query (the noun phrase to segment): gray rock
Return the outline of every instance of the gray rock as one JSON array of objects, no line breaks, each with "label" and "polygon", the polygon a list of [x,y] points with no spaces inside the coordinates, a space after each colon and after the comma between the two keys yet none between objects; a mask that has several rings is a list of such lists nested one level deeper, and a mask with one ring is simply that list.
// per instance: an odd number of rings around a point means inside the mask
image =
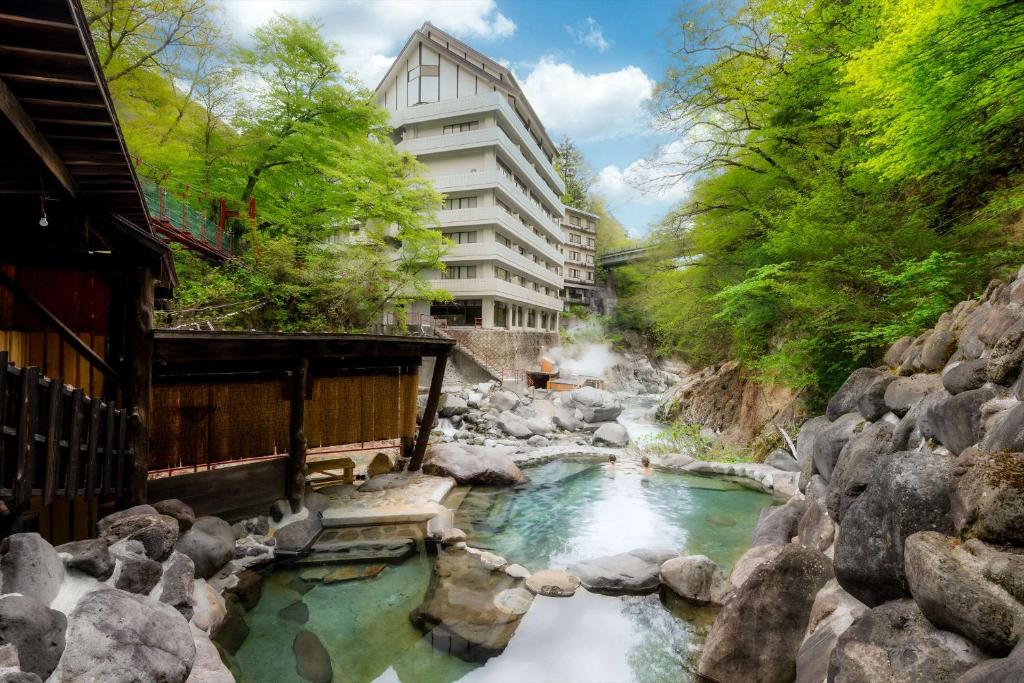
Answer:
[{"label": "gray rock", "polygon": [[308,516],[303,519],[292,522],[278,529],[274,534],[275,544],[275,555],[296,555],[308,551],[323,528],[321,513],[310,510]]},{"label": "gray rock", "polygon": [[960,634],[991,654],[998,656],[1007,656],[1024,634],[1024,608],[1006,590],[984,577],[985,563],[961,548],[955,539],[933,532],[918,532],[907,539],[905,549],[906,574],[911,592],[918,606],[931,623],[940,628]]},{"label": "gray rock", "polygon": [[182,613],[186,619],[190,619],[193,612],[194,601],[193,597],[194,589],[195,570],[193,561],[188,556],[178,552],[173,552],[167,563],[163,573],[162,584],[159,600],[164,603],[170,605]]},{"label": "gray rock", "polygon": [[655,592],[660,584],[659,573],[661,564],[669,559],[678,556],[676,551],[664,549],[636,549],[627,552],[580,562],[569,567],[568,571],[578,577],[585,588],[592,592],[608,594],[645,594]]},{"label": "gray rock", "polygon": [[827,500],[828,490],[827,485],[819,475],[815,475],[811,480],[807,488],[805,510],[797,525],[797,538],[800,543],[824,552],[833,543],[835,534],[835,525],[827,510]]},{"label": "gray rock", "polygon": [[10,643],[16,647],[21,670],[38,675],[42,679],[47,679],[57,666],[65,647],[65,633],[67,622],[65,615],[58,611],[50,609],[35,599],[19,595],[7,595],[0,598],[0,645]]},{"label": "gray rock", "polygon": [[192,527],[178,539],[175,549],[191,558],[194,564],[196,578],[207,579],[234,558],[235,537],[230,525],[222,519],[211,516],[204,516],[196,519]]},{"label": "gray rock", "polygon": [[673,557],[662,564],[660,570],[660,581],[681,598],[696,604],[725,604],[731,596],[733,588],[717,564],[709,558],[703,555]]},{"label": "gray rock", "polygon": [[955,395],[963,392],[981,388],[987,380],[987,361],[983,359],[974,359],[964,361],[953,366],[942,375],[943,386],[950,394]]},{"label": "gray rock", "polygon": [[924,683],[952,681],[985,658],[980,649],[958,635],[937,629],[927,620],[912,600],[899,600],[876,607],[863,614],[840,636],[833,651],[829,667],[828,680],[838,683],[920,682]]},{"label": "gray rock", "polygon": [[538,434],[531,437],[527,440],[527,444],[532,447],[537,448],[545,447],[549,445],[550,441],[544,436]]},{"label": "gray rock", "polygon": [[1024,452],[1024,401],[1007,411],[1000,421],[988,430],[982,441],[981,446],[984,451],[995,452]]},{"label": "gray rock", "polygon": [[290,502],[286,499],[277,499],[271,506],[268,512],[270,519],[276,522],[280,522],[284,517],[292,513]]},{"label": "gray rock", "polygon": [[543,436],[549,434],[554,431],[555,427],[550,419],[543,417],[535,417],[526,420],[527,427],[530,429],[533,434]]},{"label": "gray rock", "polygon": [[701,675],[717,681],[757,681],[761,683],[788,683],[795,678],[797,656],[809,619],[815,595],[833,575],[830,560],[819,551],[796,544],[789,544],[773,559],[757,568],[719,613],[710,631],[699,661],[698,670]]},{"label": "gray rock", "polygon": [[301,678],[312,683],[330,683],[333,678],[333,669],[329,654],[318,637],[313,633],[307,630],[302,630],[296,636],[293,643],[293,650],[296,661],[296,671]]},{"label": "gray rock", "polygon": [[438,411],[438,415],[443,418],[449,418],[458,415],[462,415],[469,412],[469,408],[468,404],[462,397],[451,394],[444,394]]},{"label": "gray rock", "polygon": [[439,476],[451,476],[460,484],[511,485],[525,482],[525,477],[509,456],[497,450],[484,447],[456,443],[436,445],[430,448],[423,469],[424,473]]},{"label": "gray rock", "polygon": [[15,668],[0,668],[0,683],[42,683],[42,679],[34,673],[27,672],[23,672],[19,669]]},{"label": "gray rock", "polygon": [[[141,542],[145,549],[146,555],[152,559],[159,562],[167,558],[173,549],[179,534],[179,522],[175,518],[161,514],[156,516],[152,523],[136,530],[130,534],[120,537]],[[106,538],[109,542],[111,538],[108,532]]]},{"label": "gray rock", "polygon": [[1018,602],[1024,605],[1024,555],[1017,551],[1005,552],[976,539],[969,539],[961,547],[964,551],[971,554],[980,563],[982,573],[986,578],[1002,588]]},{"label": "gray rock", "polygon": [[936,391],[914,404],[910,409],[900,420],[894,430],[890,450],[894,452],[906,450],[913,450],[919,446],[923,438],[920,431],[920,421],[922,417],[932,403],[943,400],[947,395],[944,391]]},{"label": "gray rock", "polygon": [[818,433],[814,440],[813,452],[814,468],[812,473],[819,473],[826,481],[830,481],[832,473],[839,455],[846,443],[864,428],[865,422],[858,412],[851,412],[840,417]]},{"label": "gray rock", "polygon": [[174,518],[178,523],[180,532],[183,533],[189,529],[194,522],[196,517],[192,508],[179,499],[167,499],[156,503],[153,506],[158,513]]},{"label": "gray rock", "polygon": [[886,407],[897,415],[902,417],[916,403],[929,394],[942,390],[942,381],[940,376],[935,374],[916,374],[909,377],[900,377],[888,385],[885,392],[884,399]]},{"label": "gray rock", "polygon": [[765,459],[765,464],[784,471],[796,472],[800,472],[800,464],[788,451],[781,449],[774,449]]},{"label": "gray rock", "polygon": [[112,555],[119,563],[115,574],[114,587],[132,593],[147,595],[159,583],[163,568],[161,564],[147,557],[143,546],[140,541],[126,539],[114,544],[111,548]]},{"label": "gray rock", "polygon": [[115,541],[125,537],[135,530],[150,523],[148,519],[136,520],[137,517],[155,517],[160,514],[152,505],[143,504],[115,512],[100,519],[97,523],[97,528],[100,535],[107,536],[108,532],[113,536]]},{"label": "gray rock", "polygon": [[237,540],[253,534],[263,536],[268,535],[270,530],[268,517],[261,515],[242,520],[232,525],[232,529]]},{"label": "gray rock", "polygon": [[187,621],[174,608],[152,599],[113,589],[101,589],[85,595],[69,616],[65,650],[58,671],[60,681],[159,681],[163,683],[178,683],[185,681],[193,664],[196,649]]},{"label": "gray rock", "polygon": [[904,568],[903,551],[906,538],[919,531],[951,532],[950,497],[954,482],[952,458],[931,453],[903,452],[886,458],[870,481],[866,490],[848,508],[836,537],[834,559],[836,576],[841,586],[853,596],[870,606],[909,595]]},{"label": "gray rock", "polygon": [[990,354],[987,359],[986,373],[988,380],[997,384],[1008,384],[1019,374],[1024,356],[1024,321],[1019,321],[1006,330],[993,346]]},{"label": "gray rock", "polygon": [[959,337],[958,346],[959,352],[963,354],[965,358],[971,360],[980,358],[986,349],[986,345],[978,336],[992,311],[992,305],[986,302],[977,305],[968,313],[962,324],[962,330]]},{"label": "gray rock", "polygon": [[520,403],[519,397],[514,392],[502,390],[494,393],[488,400],[490,408],[500,412],[511,411],[518,407]]},{"label": "gray rock", "polygon": [[840,635],[852,624],[854,620],[867,611],[867,607],[842,590],[835,579],[831,579],[815,596],[809,619],[806,636],[798,652],[796,665],[797,671],[795,683],[821,683],[826,680],[831,654]]},{"label": "gray rock", "polygon": [[922,346],[918,360],[921,369],[934,372],[939,370],[944,366],[956,347],[957,337],[950,328],[950,322],[948,314],[943,314],[932,333]]},{"label": "gray rock", "polygon": [[860,368],[852,372],[845,382],[832,397],[827,406],[825,415],[830,421],[834,421],[843,415],[858,410],[858,402],[863,394],[872,384],[876,380],[884,377],[888,374],[872,368]]},{"label": "gray rock", "polygon": [[309,610],[307,605],[303,601],[299,600],[286,606],[278,611],[278,616],[283,619],[301,624],[307,623],[309,619]]},{"label": "gray rock", "polygon": [[498,416],[497,427],[505,434],[512,437],[522,439],[527,439],[535,433],[532,430],[525,419],[509,411],[505,411]]},{"label": "gray rock", "polygon": [[0,541],[0,575],[2,579],[0,586],[0,594],[20,593],[48,606],[57,595],[64,577],[64,564],[54,548],[37,533],[16,533]]},{"label": "gray rock", "polygon": [[605,445],[613,447],[621,447],[626,446],[629,442],[629,436],[625,427],[617,423],[609,422],[600,426],[594,434],[591,442],[595,445]]},{"label": "gray rock", "polygon": [[993,306],[978,333],[978,338],[987,346],[993,346],[1013,327],[1021,320],[1021,309],[1017,307],[1003,307]]},{"label": "gray rock", "polygon": [[1007,657],[987,660],[975,666],[957,679],[956,683],[1019,683],[1024,680],[1024,640],[1022,640]]},{"label": "gray rock", "polygon": [[798,534],[798,525],[805,511],[806,501],[797,497],[793,497],[782,506],[765,507],[762,511],[758,523],[753,533],[751,546],[787,544]]},{"label": "gray rock", "polygon": [[585,386],[575,390],[570,393],[571,400],[576,407],[583,421],[589,423],[613,421],[622,413],[622,406],[614,394],[594,387]]},{"label": "gray rock", "polygon": [[561,570],[548,569],[531,574],[525,581],[526,588],[535,594],[550,597],[572,597],[580,584],[579,578]]},{"label": "gray rock", "polygon": [[861,395],[857,402],[856,408],[864,418],[870,421],[874,421],[879,419],[889,411],[885,403],[884,396],[889,384],[897,378],[887,373],[872,380]]},{"label": "gray rock", "polygon": [[115,562],[109,551],[109,546],[105,540],[98,538],[67,543],[57,547],[55,551],[62,555],[65,567],[79,571],[94,577],[102,581],[110,577],[114,570]]},{"label": "gray rock", "polygon": [[730,581],[734,588],[740,588],[759,566],[774,559],[789,544],[766,545],[751,547],[735,563],[729,577]]},{"label": "gray rock", "polygon": [[888,366],[893,367],[898,367],[901,363],[905,354],[913,342],[913,338],[909,336],[904,336],[897,340],[887,351],[882,361]]},{"label": "gray rock", "polygon": [[829,486],[827,505],[828,514],[836,523],[841,523],[846,511],[856,498],[862,494],[875,471],[880,460],[890,452],[893,430],[893,425],[883,420],[870,425],[848,442],[839,455]]},{"label": "gray rock", "polygon": [[959,535],[974,537],[994,544],[1024,545],[1024,453],[986,453],[969,458],[966,462],[967,468],[958,481],[952,496],[951,508],[953,525]]},{"label": "gray rock", "polygon": [[578,431],[582,428],[583,424],[580,420],[576,418],[574,412],[567,408],[561,406],[556,409],[552,419],[555,426],[566,431],[574,432]]},{"label": "gray rock", "polygon": [[995,392],[989,387],[961,392],[954,396],[948,396],[930,403],[924,410],[918,425],[923,437],[936,440],[954,454],[958,454],[981,439],[981,405],[995,397]]},{"label": "gray rock", "polygon": [[810,419],[804,422],[800,427],[796,440],[797,459],[801,464],[813,458],[813,443],[818,433],[831,424],[827,417],[821,415]]}]

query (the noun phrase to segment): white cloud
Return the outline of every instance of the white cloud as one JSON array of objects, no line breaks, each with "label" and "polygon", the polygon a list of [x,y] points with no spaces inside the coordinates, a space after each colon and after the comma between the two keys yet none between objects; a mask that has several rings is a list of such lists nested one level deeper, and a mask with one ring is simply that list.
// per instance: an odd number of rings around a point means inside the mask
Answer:
[{"label": "white cloud", "polygon": [[611,46],[610,41],[606,40],[604,36],[600,25],[596,20],[591,17],[587,17],[581,25],[565,27],[566,31],[572,36],[577,43],[594,48],[602,53],[608,50]]},{"label": "white cloud", "polygon": [[541,59],[521,82],[531,104],[549,131],[558,135],[567,135],[582,142],[615,138],[650,131],[649,116],[645,106],[653,93],[654,83],[638,66],[628,66],[617,71],[594,74],[585,74],[578,71],[570,64],[558,62],[549,56]]},{"label": "white cloud", "polygon": [[623,169],[613,165],[604,166],[597,175],[593,189],[614,204],[630,203],[635,204],[662,205],[666,208],[688,197],[693,185],[687,177],[672,176],[672,169],[692,157],[694,150],[686,140],[678,140],[663,146],[652,157],[634,161]]},{"label": "white cloud", "polygon": [[227,13],[227,24],[242,36],[247,35],[278,13],[309,19],[320,19],[327,37],[341,45],[345,52],[339,61],[342,67],[355,74],[368,87],[375,87],[411,33],[429,20],[441,29],[463,38],[487,41],[499,40],[515,34],[516,24],[498,10],[494,0],[349,0],[342,2],[327,0],[222,0]]}]

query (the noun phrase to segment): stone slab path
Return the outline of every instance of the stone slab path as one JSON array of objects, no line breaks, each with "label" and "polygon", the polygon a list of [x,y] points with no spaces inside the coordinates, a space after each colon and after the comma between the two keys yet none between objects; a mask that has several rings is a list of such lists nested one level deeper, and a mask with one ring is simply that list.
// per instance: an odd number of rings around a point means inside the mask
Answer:
[{"label": "stone slab path", "polygon": [[323,525],[327,528],[347,527],[416,522],[426,522],[444,509],[441,502],[456,483],[451,478],[412,473],[396,479],[392,487],[377,491],[361,492],[350,486],[329,487],[318,491],[329,498],[330,504],[323,512]]}]

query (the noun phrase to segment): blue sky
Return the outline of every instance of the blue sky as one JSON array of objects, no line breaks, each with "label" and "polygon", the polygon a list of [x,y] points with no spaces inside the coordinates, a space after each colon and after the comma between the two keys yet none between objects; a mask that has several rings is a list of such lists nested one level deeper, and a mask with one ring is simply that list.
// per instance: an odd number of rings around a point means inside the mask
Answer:
[{"label": "blue sky", "polygon": [[[634,235],[641,235],[687,192],[685,185],[659,183],[657,173],[643,162],[673,142],[673,136],[653,130],[647,108],[653,88],[669,64],[669,45],[680,9],[691,2],[654,0],[612,1],[552,0],[223,0],[229,25],[241,38],[276,12],[320,20],[325,34],[347,50],[341,64],[373,88],[412,31],[427,20],[458,36],[482,52],[512,68],[552,137],[567,135],[575,139],[597,176],[596,189],[606,196],[613,211]],[[680,153],[681,142],[666,153]]]}]

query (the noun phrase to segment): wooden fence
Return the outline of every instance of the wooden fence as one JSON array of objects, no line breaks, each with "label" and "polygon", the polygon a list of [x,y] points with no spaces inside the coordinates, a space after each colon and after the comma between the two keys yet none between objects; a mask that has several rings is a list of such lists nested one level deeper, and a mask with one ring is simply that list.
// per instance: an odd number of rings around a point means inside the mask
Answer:
[{"label": "wooden fence", "polygon": [[8,352],[0,351],[0,496],[15,514],[24,514],[28,528],[36,530],[56,543],[91,536],[100,506],[108,505],[125,496],[130,485],[132,453],[126,446],[129,415],[113,401],[107,402],[87,395],[83,389],[66,386],[61,378],[49,379],[35,366],[20,368],[8,362]]}]

